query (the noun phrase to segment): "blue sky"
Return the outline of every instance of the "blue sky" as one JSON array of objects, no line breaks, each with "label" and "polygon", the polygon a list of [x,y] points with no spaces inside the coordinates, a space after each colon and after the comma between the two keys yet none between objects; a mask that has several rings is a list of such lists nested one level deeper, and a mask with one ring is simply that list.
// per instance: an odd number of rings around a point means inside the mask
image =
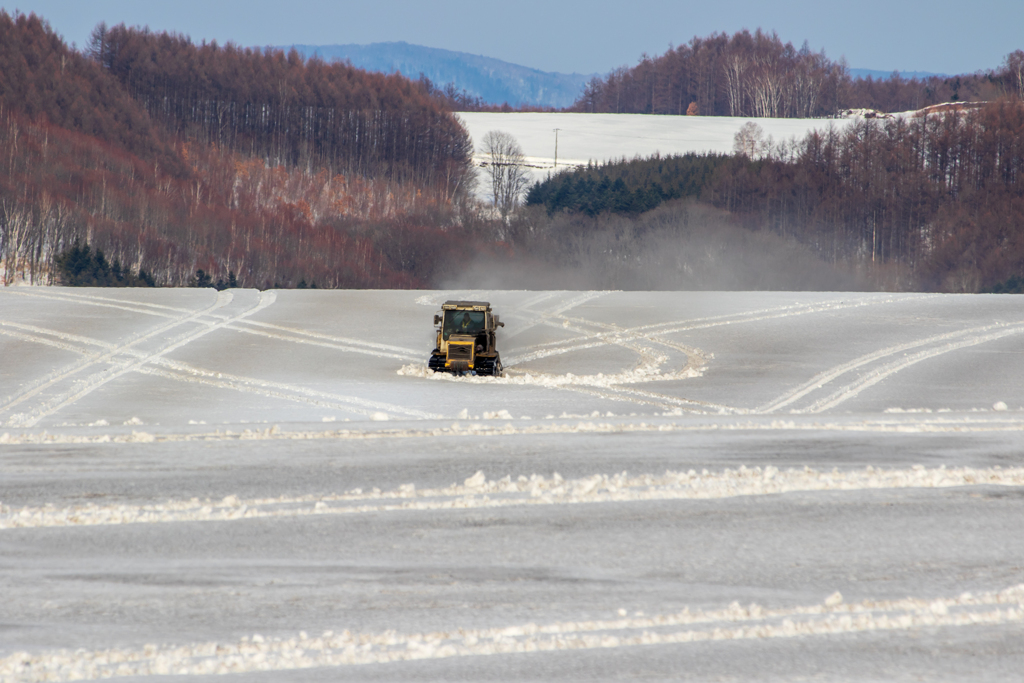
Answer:
[{"label": "blue sky", "polygon": [[661,54],[669,47],[712,32],[764,28],[799,47],[806,38],[813,50],[824,49],[832,60],[845,56],[850,68],[963,73],[999,66],[1007,53],[1024,47],[1024,0],[978,0],[968,3],[945,0],[859,0],[850,3],[827,0],[705,0],[701,2],[662,0],[520,0],[497,2],[489,0],[345,0],[202,0],[0,0],[0,8],[41,14],[68,41],[83,45],[97,22],[123,23],[188,34],[195,40],[232,41],[244,46],[362,43],[400,41],[485,55],[548,71],[594,73],[636,63],[642,53]]}]

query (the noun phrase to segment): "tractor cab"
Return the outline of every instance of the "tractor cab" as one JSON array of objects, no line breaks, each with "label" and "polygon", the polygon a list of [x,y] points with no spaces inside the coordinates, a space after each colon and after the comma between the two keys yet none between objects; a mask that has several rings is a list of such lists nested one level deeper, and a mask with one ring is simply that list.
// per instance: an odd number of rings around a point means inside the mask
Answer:
[{"label": "tractor cab", "polygon": [[441,313],[433,316],[436,327],[436,347],[427,363],[434,372],[447,372],[460,375],[470,372],[477,375],[501,376],[502,367],[496,345],[496,328],[505,326],[491,310],[489,302],[449,301],[443,304]]}]

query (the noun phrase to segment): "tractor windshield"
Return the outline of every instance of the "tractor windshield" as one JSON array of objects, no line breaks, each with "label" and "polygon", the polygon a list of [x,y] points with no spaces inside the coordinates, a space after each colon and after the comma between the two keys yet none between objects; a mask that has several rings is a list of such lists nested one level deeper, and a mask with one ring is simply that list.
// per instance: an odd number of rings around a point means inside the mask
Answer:
[{"label": "tractor windshield", "polygon": [[452,334],[475,335],[485,330],[485,312],[480,311],[449,310],[444,312],[443,329],[443,338],[446,342]]}]

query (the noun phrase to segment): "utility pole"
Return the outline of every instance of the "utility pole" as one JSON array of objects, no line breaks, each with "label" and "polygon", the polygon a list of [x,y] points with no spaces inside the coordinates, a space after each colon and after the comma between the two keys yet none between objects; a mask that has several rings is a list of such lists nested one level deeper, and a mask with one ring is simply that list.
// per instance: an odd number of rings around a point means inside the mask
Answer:
[{"label": "utility pole", "polygon": [[553,129],[555,133],[555,141],[554,164],[554,168],[557,168],[557,159],[558,137],[558,133],[561,129],[557,128]]}]

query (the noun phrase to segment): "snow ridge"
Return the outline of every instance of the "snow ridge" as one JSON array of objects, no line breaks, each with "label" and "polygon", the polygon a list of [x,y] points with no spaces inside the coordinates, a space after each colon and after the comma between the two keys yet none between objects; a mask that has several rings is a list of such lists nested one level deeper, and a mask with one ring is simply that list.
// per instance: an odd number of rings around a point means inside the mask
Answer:
[{"label": "snow ridge", "polygon": [[626,617],[626,610],[619,609],[619,618],[538,624],[531,623],[489,628],[458,628],[424,633],[327,631],[316,637],[304,631],[288,636],[250,635],[234,642],[207,642],[182,645],[149,644],[136,648],[115,648],[93,651],[16,652],[0,660],[0,679],[20,683],[43,681],[95,680],[114,677],[161,675],[203,675],[290,670],[474,656],[502,655],[571,650],[612,649],[657,644],[682,645],[713,640],[762,640],[934,628],[954,628],[1024,622],[1024,583],[1004,589],[950,597],[907,598],[895,600],[866,600],[848,605],[837,591],[819,604],[770,609],[754,603],[745,607],[736,602],[717,610],[685,610],[672,614]]},{"label": "snow ridge", "polygon": [[[1004,403],[998,402],[991,410],[1001,417],[990,417],[978,410],[969,415],[947,416],[941,409],[936,417],[918,417],[919,413],[931,414],[930,410],[889,409],[883,418],[848,421],[810,422],[800,419],[710,419],[700,422],[674,422],[661,419],[650,422],[597,422],[591,421],[563,422],[568,419],[602,417],[597,411],[588,416],[563,414],[557,418],[550,416],[542,422],[496,425],[478,421],[480,417],[459,416],[469,422],[456,422],[447,427],[317,430],[282,430],[277,426],[237,431],[217,429],[211,432],[144,432],[89,434],[51,433],[47,432],[12,434],[8,432],[0,433],[0,444],[19,444],[170,443],[205,441],[266,440],[346,440],[469,437],[473,438],[565,434],[612,434],[621,433],[796,430],[805,431],[851,431],[875,433],[970,433],[1024,431],[1024,418],[1018,412],[1008,413]],[[506,419],[501,411],[485,412],[486,421]],[[97,421],[88,427],[106,427],[106,421]],[[663,415],[670,416],[680,415],[682,411],[675,409]],[[372,413],[382,420],[387,413]]]},{"label": "snow ridge", "polygon": [[0,505],[0,529],[198,521],[232,521],[244,519],[332,514],[341,515],[409,511],[418,511],[678,500],[702,500],[808,492],[842,492],[867,490],[941,488],[982,485],[1024,487],[1024,468],[926,468],[919,465],[908,469],[886,470],[869,466],[865,470],[821,472],[808,468],[781,471],[773,466],[728,468],[718,473],[670,470],[661,475],[597,474],[567,481],[556,472],[549,478],[537,474],[488,481],[481,470],[462,483],[438,489],[419,489],[411,482],[391,491],[357,489],[340,494],[313,495],[245,500],[231,494],[218,502],[195,499],[148,505],[80,505],[68,508],[49,506],[14,509]]}]

